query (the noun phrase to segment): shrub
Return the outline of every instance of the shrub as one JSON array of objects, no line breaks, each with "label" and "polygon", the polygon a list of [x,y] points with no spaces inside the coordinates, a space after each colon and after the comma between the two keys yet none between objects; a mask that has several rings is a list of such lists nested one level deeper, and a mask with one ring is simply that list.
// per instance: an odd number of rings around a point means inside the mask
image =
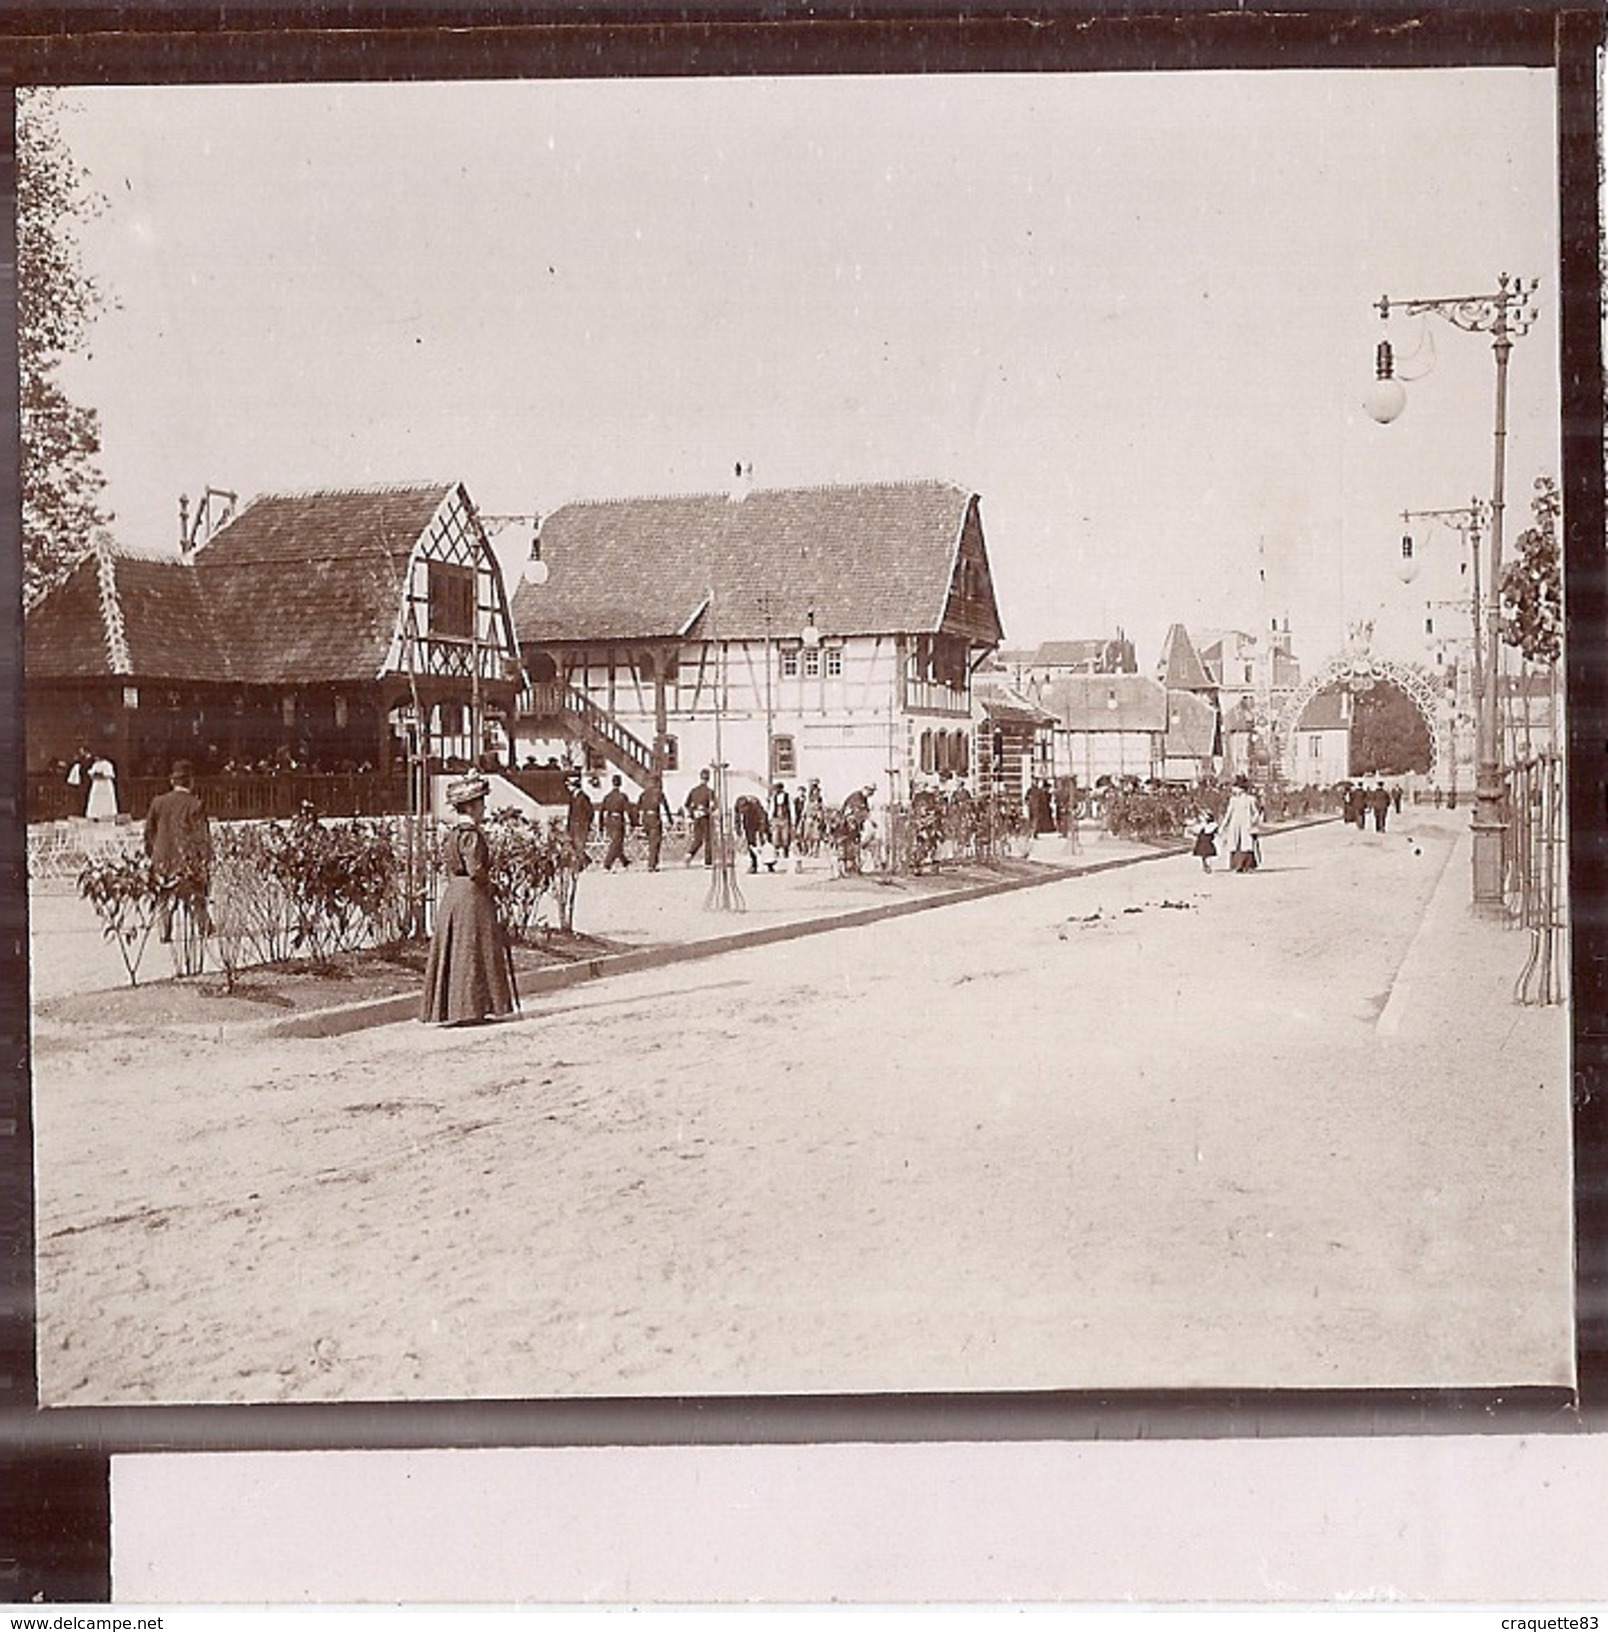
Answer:
[{"label": "shrub", "polygon": [[557,912],[558,926],[566,933],[572,932],[576,884],[581,868],[581,853],[570,838],[564,818],[550,818],[545,822],[534,822],[517,811],[494,811],[484,826],[491,855],[491,885],[500,915],[511,939],[528,940],[542,927],[543,899],[550,895]]},{"label": "shrub", "polygon": [[103,937],[116,943],[132,986],[137,985],[138,968],[164,902],[164,889],[148,858],[139,852],[92,860],[83,867],[77,881],[80,895],[90,902],[101,922]]}]

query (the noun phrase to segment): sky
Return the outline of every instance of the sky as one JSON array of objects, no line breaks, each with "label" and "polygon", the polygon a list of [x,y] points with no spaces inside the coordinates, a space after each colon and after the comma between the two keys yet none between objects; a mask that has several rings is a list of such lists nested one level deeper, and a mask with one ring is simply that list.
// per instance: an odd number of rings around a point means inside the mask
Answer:
[{"label": "sky", "polygon": [[[1388,428],[1361,411],[1383,325],[1373,303],[1491,293],[1501,271],[1540,279],[1539,322],[1512,350],[1507,537],[1526,525],[1534,478],[1560,470],[1553,78],[1549,71],[1425,69],[76,89],[65,93],[64,134],[107,206],[81,233],[86,264],[114,299],[64,383],[100,411],[114,535],[130,548],[172,548],[179,496],[212,484],[242,493],[458,478],[488,514],[543,513],[576,499],[719,490],[742,459],[759,487],[937,477],[977,492],[1009,647],[1126,631],[1149,668],[1173,620],[1199,630],[1289,621],[1297,655],[1314,667],[1340,648],[1349,621],[1374,618],[1376,652],[1418,660],[1429,601],[1463,593],[1456,532],[1415,522],[1424,570],[1411,587],[1396,578],[1403,509],[1448,509],[1491,494],[1495,371],[1489,339],[1431,317],[1390,320],[1410,404]],[[522,526],[500,536],[510,560],[529,536]]]}]

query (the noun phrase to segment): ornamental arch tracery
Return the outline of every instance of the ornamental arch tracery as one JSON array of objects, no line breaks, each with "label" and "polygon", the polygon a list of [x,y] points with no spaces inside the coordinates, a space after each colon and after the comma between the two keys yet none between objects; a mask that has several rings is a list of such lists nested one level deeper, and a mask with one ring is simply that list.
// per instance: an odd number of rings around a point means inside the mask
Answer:
[{"label": "ornamental arch tracery", "polygon": [[1280,710],[1275,726],[1279,761],[1288,775],[1294,772],[1295,737],[1300,718],[1311,701],[1324,690],[1339,686],[1364,688],[1373,684],[1391,684],[1408,697],[1422,717],[1429,732],[1431,756],[1428,774],[1431,782],[1439,782],[1444,769],[1454,763],[1449,717],[1438,689],[1424,676],[1398,662],[1361,653],[1347,653],[1335,657],[1298,687]]}]

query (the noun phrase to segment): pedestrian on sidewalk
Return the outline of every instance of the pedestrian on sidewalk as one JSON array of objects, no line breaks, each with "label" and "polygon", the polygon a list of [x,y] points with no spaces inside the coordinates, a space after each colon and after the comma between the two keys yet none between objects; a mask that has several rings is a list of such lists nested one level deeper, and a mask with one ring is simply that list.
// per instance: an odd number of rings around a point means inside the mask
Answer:
[{"label": "pedestrian on sidewalk", "polygon": [[659,871],[660,860],[665,824],[672,816],[659,774],[655,771],[650,776],[638,800],[637,819],[646,843],[648,872]]},{"label": "pedestrian on sidewalk", "polygon": [[623,791],[621,774],[613,774],[611,789],[603,798],[600,809],[602,830],[607,842],[607,847],[603,864],[605,872],[611,871],[617,863],[623,867],[629,867],[630,861],[625,852],[626,835],[631,811],[631,801]]},{"label": "pedestrian on sidewalk", "polygon": [[824,801],[818,778],[811,778],[807,788],[800,792],[796,821],[799,848],[805,856],[813,857],[818,851],[826,834],[826,818]]},{"label": "pedestrian on sidewalk", "polygon": [[192,773],[189,761],[177,760],[171,769],[169,790],[153,798],[147,813],[143,837],[144,849],[161,886],[157,923],[160,942],[172,941],[172,915],[175,904],[185,904],[202,936],[211,934],[207,905],[212,857],[211,831],[202,802],[191,787]]},{"label": "pedestrian on sidewalk", "polygon": [[759,848],[761,841],[768,833],[768,821],[764,807],[758,798],[744,793],[737,799],[733,808],[733,814],[736,830],[742,840],[748,856],[750,873],[757,873],[759,866]]},{"label": "pedestrian on sidewalk", "polygon": [[794,822],[792,801],[782,781],[776,780],[772,787],[769,806],[769,816],[771,837],[778,855],[786,858],[791,852]]},{"label": "pedestrian on sidewalk", "polygon": [[1373,814],[1375,831],[1381,833],[1386,831],[1388,815],[1391,807],[1390,795],[1382,779],[1378,779],[1375,787],[1368,796],[1368,805]]},{"label": "pedestrian on sidewalk", "polygon": [[1201,808],[1193,827],[1194,839],[1192,854],[1200,859],[1203,871],[1209,874],[1211,870],[1211,860],[1217,853],[1215,839],[1218,829],[1217,821],[1209,810]]},{"label": "pedestrian on sidewalk", "polygon": [[99,755],[89,765],[87,773],[89,788],[85,814],[91,821],[113,821],[118,814],[115,765],[104,755]]},{"label": "pedestrian on sidewalk", "polygon": [[569,791],[569,802],[567,820],[567,832],[570,842],[576,853],[576,871],[583,871],[590,863],[587,846],[591,831],[594,811],[593,802],[584,787],[581,774],[575,771],[567,780]]},{"label": "pedestrian on sidewalk", "polygon": [[701,851],[706,868],[714,866],[711,839],[711,814],[715,797],[710,782],[711,771],[706,768],[700,771],[700,781],[689,791],[684,804],[690,827],[690,841],[684,863],[690,866]]},{"label": "pedestrian on sidewalk", "polygon": [[1228,801],[1221,827],[1222,840],[1229,857],[1229,871],[1237,873],[1247,873],[1255,870],[1259,861],[1257,833],[1262,815],[1245,775],[1235,777],[1234,790]]},{"label": "pedestrian on sidewalk", "polygon": [[510,951],[491,893],[489,846],[481,825],[489,783],[480,773],[471,773],[448,784],[445,796],[457,819],[443,836],[441,861],[447,880],[440,902],[426,966],[419,1019],[427,1024],[472,1025],[511,1012],[513,1005]]}]

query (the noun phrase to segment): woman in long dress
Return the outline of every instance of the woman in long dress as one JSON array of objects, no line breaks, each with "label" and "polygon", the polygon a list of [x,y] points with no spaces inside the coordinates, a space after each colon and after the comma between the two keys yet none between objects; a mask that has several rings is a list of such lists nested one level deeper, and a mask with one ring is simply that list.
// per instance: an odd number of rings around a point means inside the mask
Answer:
[{"label": "woman in long dress", "polygon": [[114,820],[118,813],[118,807],[115,778],[115,768],[112,762],[104,756],[97,756],[88,768],[89,791],[85,814],[90,820]]},{"label": "woman in long dress", "polygon": [[426,966],[420,1018],[425,1023],[456,1025],[477,1023],[510,1012],[513,1006],[508,947],[490,892],[490,850],[480,823],[489,786],[483,777],[473,773],[449,784],[445,794],[458,819],[442,838],[442,862],[448,880],[438,907],[436,925]]},{"label": "woman in long dress", "polygon": [[1258,863],[1257,829],[1260,822],[1260,811],[1245,776],[1236,777],[1234,791],[1228,801],[1219,832],[1222,847],[1228,854],[1230,872],[1247,872],[1255,870]]}]

